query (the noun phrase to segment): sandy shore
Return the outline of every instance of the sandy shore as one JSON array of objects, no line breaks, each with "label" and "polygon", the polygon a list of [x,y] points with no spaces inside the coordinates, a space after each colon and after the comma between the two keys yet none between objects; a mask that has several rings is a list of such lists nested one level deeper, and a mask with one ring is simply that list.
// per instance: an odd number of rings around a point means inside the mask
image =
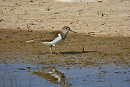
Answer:
[{"label": "sandy shore", "polygon": [[1,0],[0,3],[0,28],[3,29],[18,29],[23,30],[27,29],[32,30],[50,30],[48,31],[54,30],[58,30],[62,28],[63,26],[67,25],[71,27],[74,30],[80,33],[84,33],[93,35],[94,36],[117,36],[130,37],[130,7],[129,9],[130,1],[128,0],[86,0],[85,2],[81,2],[81,0],[75,0],[78,2],[59,2],[64,0],[55,1],[53,0],[5,0]]},{"label": "sandy shore", "polygon": [[[0,3],[0,63],[34,63],[48,65],[60,65],[65,66],[69,65],[80,66],[78,65],[84,66],[98,64],[106,64],[110,63],[121,64],[126,64],[130,63],[130,45],[129,47],[130,41],[130,7],[129,9],[130,1],[128,0],[93,0],[93,2],[62,2],[50,0],[2,0]],[[54,51],[52,56],[50,57],[49,46],[43,45],[39,43],[26,43],[27,40],[36,39],[45,39],[51,36],[50,32],[55,30],[59,30],[66,25],[70,26],[72,30],[79,32],[77,34],[69,33],[65,41],[61,43],[56,45],[56,49],[64,56],[58,56]],[[39,54],[40,58],[37,58]]]}]

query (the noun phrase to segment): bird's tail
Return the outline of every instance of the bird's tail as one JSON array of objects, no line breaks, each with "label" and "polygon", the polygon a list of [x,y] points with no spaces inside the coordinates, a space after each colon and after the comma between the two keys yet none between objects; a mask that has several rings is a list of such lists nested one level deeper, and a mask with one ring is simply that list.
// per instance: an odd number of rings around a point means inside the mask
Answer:
[{"label": "bird's tail", "polygon": [[49,42],[42,42],[44,41],[40,42],[43,44],[50,45],[53,43]]},{"label": "bird's tail", "polygon": [[52,43],[54,42],[46,42],[39,40],[30,40],[26,41],[28,43],[32,43],[37,41],[38,42],[43,43],[41,44],[51,45],[55,46],[56,45]]},{"label": "bird's tail", "polygon": [[25,41],[28,43],[34,42],[34,40],[27,40],[29,41]]},{"label": "bird's tail", "polygon": [[25,41],[28,43],[37,42],[41,42],[43,44],[47,44],[47,45],[51,42],[43,42],[45,41],[37,40],[34,39],[32,40]]}]

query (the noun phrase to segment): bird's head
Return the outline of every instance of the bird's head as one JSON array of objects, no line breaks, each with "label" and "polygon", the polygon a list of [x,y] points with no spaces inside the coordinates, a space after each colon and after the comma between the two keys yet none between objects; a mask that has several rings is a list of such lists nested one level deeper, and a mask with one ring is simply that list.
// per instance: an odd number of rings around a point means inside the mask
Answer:
[{"label": "bird's head", "polygon": [[61,29],[67,31],[67,32],[72,31],[70,32],[78,33],[74,31],[69,28],[71,27],[65,26]]}]

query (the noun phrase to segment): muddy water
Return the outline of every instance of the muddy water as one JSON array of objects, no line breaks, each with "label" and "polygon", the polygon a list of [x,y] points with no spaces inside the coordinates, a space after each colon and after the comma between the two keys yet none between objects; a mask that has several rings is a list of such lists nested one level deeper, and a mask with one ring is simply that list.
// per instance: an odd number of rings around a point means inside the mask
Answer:
[{"label": "muddy water", "polygon": [[130,69],[126,66],[125,65],[117,66],[113,64],[104,65],[100,66],[87,66],[82,68],[72,67],[58,67],[54,66],[36,65],[31,65],[25,64],[21,65],[17,64],[0,64],[0,87],[128,87],[130,84]]}]

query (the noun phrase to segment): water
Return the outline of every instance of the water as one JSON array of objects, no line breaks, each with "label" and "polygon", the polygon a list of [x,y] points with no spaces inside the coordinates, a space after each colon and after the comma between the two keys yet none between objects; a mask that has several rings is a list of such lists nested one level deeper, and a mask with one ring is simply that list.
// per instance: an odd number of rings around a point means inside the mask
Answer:
[{"label": "water", "polygon": [[0,64],[0,87],[129,87],[130,85],[130,69],[126,66],[125,65],[121,66],[110,65],[94,66],[88,66],[83,68],[69,67],[59,67],[40,65],[31,65],[23,64],[25,65],[11,64]]}]

